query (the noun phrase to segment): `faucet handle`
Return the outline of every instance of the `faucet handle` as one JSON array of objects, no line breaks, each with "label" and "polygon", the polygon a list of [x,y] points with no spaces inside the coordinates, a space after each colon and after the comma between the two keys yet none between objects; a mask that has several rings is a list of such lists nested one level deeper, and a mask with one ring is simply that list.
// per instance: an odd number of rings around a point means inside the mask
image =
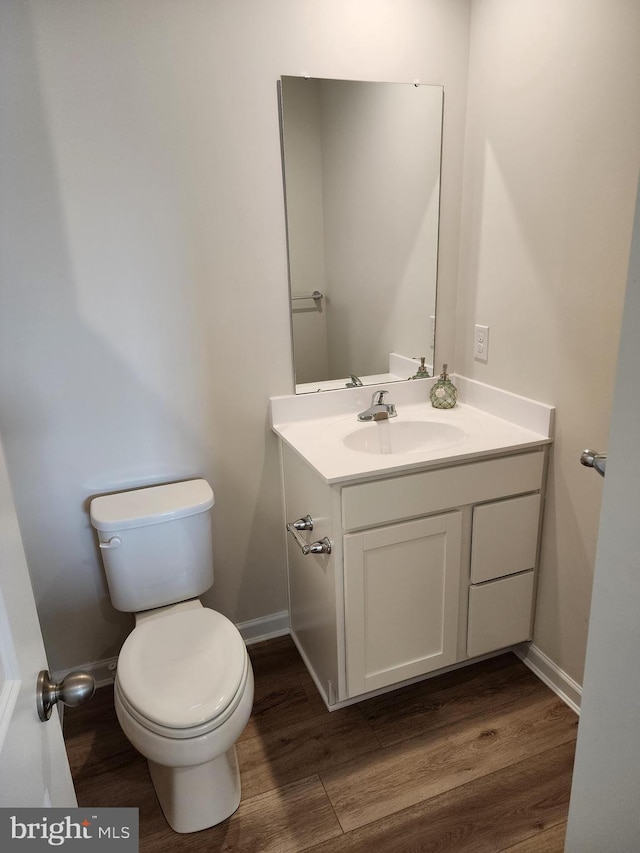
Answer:
[{"label": "faucet handle", "polygon": [[371,405],[384,405],[384,397],[388,394],[388,390],[379,390],[374,392],[372,396]]}]

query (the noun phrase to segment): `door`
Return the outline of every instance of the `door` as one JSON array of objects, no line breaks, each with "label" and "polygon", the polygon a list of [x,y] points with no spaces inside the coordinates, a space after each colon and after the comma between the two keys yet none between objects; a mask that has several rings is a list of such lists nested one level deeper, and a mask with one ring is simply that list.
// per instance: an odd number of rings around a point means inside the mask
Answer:
[{"label": "door", "polygon": [[627,292],[623,320],[601,514],[588,639],[583,696],[565,850],[569,853],[634,853],[640,846],[640,682],[638,659],[640,650],[640,404],[640,194],[637,205]]},{"label": "door", "polygon": [[36,707],[36,682],[39,671],[48,667],[29,576],[7,473],[3,450],[0,444],[0,807],[41,806],[73,807],[77,804],[66,754],[59,717],[55,709],[47,722],[40,722]]},{"label": "door", "polygon": [[348,696],[354,696],[424,674],[456,662],[457,653],[461,539],[461,513],[453,512],[446,514],[374,529],[344,536],[345,620]]}]

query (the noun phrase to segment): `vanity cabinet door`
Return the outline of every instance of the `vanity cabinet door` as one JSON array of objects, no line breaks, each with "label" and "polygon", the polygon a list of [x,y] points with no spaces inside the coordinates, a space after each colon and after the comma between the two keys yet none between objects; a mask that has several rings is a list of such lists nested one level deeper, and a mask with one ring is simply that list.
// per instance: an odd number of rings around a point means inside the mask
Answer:
[{"label": "vanity cabinet door", "polygon": [[461,566],[461,513],[453,512],[446,514],[344,536],[345,621],[347,690],[351,697],[433,671],[455,662],[457,653],[459,589]]}]

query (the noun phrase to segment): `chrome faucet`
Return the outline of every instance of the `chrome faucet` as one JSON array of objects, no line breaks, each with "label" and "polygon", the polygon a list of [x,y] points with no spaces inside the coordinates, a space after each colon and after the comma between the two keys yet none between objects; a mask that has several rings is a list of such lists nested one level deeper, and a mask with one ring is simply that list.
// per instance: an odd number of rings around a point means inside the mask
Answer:
[{"label": "chrome faucet", "polygon": [[353,387],[362,387],[363,384],[360,378],[356,375],[350,373],[350,381],[346,383],[346,387],[352,388]]},{"label": "chrome faucet", "polygon": [[370,407],[356,416],[359,421],[372,421],[387,420],[388,418],[397,416],[396,408],[394,404],[384,402],[384,398],[388,391],[386,390],[380,390],[373,393]]}]

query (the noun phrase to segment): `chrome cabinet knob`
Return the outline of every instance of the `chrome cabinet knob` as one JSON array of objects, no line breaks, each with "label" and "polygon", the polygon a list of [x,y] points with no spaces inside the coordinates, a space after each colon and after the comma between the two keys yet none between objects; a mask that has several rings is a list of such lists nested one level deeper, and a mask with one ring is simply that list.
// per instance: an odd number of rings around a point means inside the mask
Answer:
[{"label": "chrome cabinet knob", "polygon": [[38,676],[36,690],[36,702],[38,714],[41,721],[45,721],[50,718],[53,706],[59,701],[69,707],[76,707],[90,700],[95,693],[95,681],[92,675],[86,672],[80,671],[71,672],[59,683],[53,683],[47,670],[41,670]]}]

